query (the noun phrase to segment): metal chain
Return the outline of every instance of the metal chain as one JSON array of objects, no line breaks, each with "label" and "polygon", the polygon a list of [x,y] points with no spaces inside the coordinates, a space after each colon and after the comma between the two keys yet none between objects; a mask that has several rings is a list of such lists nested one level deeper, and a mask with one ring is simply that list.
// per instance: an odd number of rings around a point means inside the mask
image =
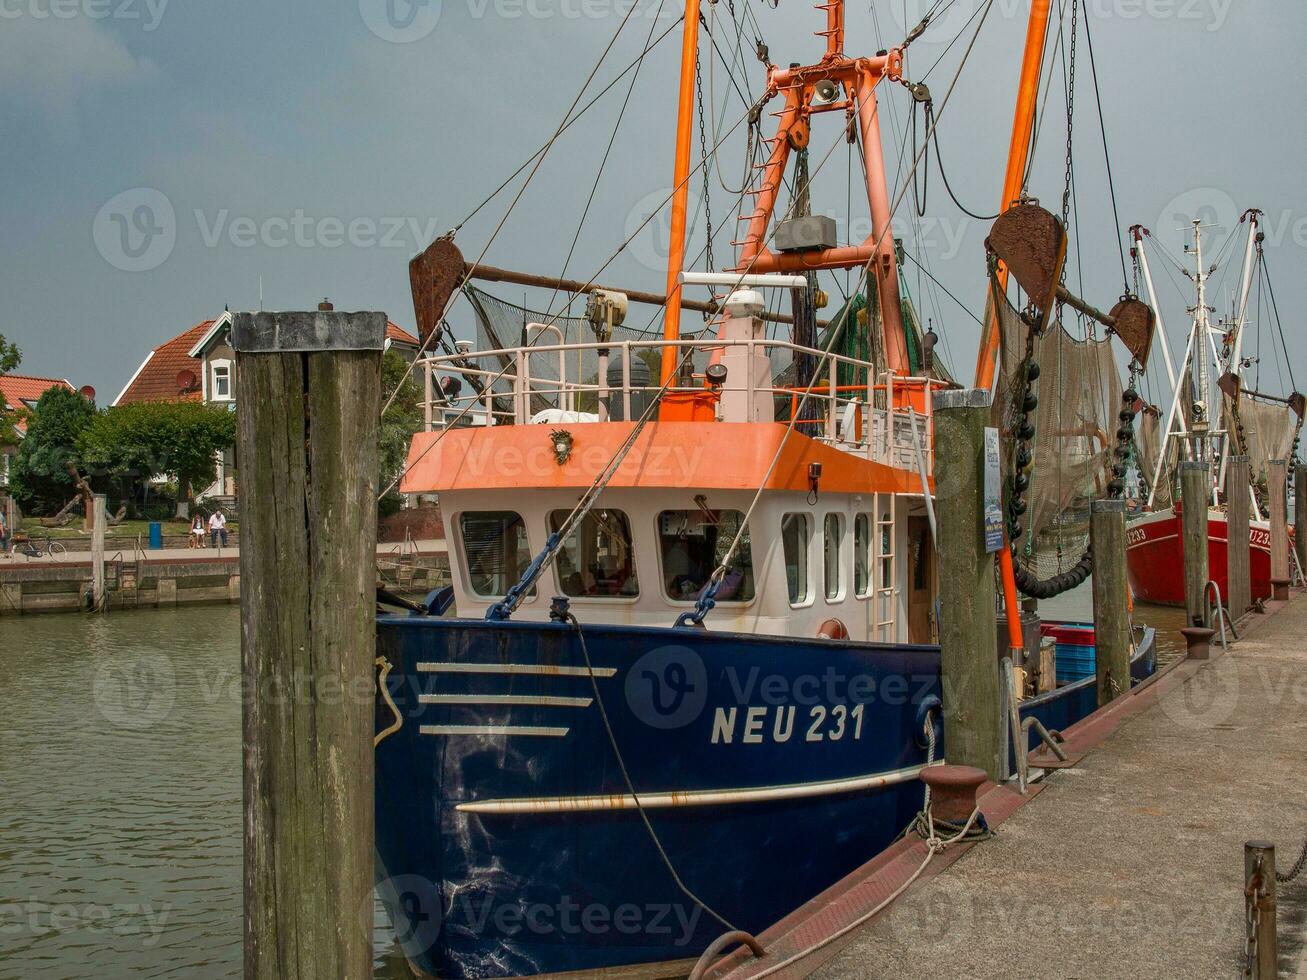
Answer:
[{"label": "metal chain", "polygon": [[1263,891],[1261,876],[1260,863],[1245,891],[1245,966],[1242,976],[1252,978],[1258,956],[1258,934],[1261,914],[1260,901]]},{"label": "metal chain", "polygon": [[1307,866],[1307,841],[1305,839],[1302,850],[1297,860],[1291,869],[1287,872],[1276,872],[1276,880],[1281,883],[1287,883],[1293,881]]},{"label": "metal chain", "polygon": [[[706,241],[705,252],[708,271],[716,271],[713,253],[713,227],[710,203],[710,166],[704,166],[702,170]],[[696,92],[698,107],[699,133],[702,155],[706,159],[709,152],[709,144],[707,139],[703,95],[703,89],[701,63],[698,50],[696,49],[695,71],[696,81]]]},{"label": "metal chain", "polygon": [[[1079,1],[1072,2],[1072,18],[1068,64],[1067,89],[1067,112],[1065,178],[1061,218],[1064,231],[1068,229],[1071,201],[1073,173],[1073,140],[1077,33]],[[1062,273],[1063,282],[1065,281],[1066,269],[1064,265]]]}]

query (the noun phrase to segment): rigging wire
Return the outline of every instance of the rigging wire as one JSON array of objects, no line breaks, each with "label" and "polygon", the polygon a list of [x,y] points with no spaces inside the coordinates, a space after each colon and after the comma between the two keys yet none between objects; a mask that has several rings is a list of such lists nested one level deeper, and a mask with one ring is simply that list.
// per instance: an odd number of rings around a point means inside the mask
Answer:
[{"label": "rigging wire", "polygon": [[[619,109],[597,171],[558,278],[564,279],[578,243],[593,202],[637,83],[644,58],[643,53],[637,63],[622,103]],[[645,53],[649,52],[651,39],[665,0],[659,0],[658,6],[654,14],[644,48]],[[547,313],[553,313],[553,305],[559,291],[556,285],[546,307]]]},{"label": "rigging wire", "polygon": [[[572,115],[638,6],[632,3],[596,62],[553,135],[537,157],[534,165],[485,243],[479,256],[464,273],[460,287],[470,281],[472,274],[488,252],[542,165],[549,151],[560,137]],[[400,393],[418,361],[438,331],[433,329],[429,335],[423,339],[412,361],[408,363],[394,390],[384,403],[380,414],[384,416]],[[437,315],[437,321],[443,317],[445,310],[441,309]],[[450,301],[447,297],[445,305]]]},{"label": "rigging wire", "polygon": [[976,314],[941,282],[913,256],[907,254],[908,258],[924,272],[926,276],[976,322],[983,327],[985,323]]},{"label": "rigging wire", "polygon": [[1088,0],[1084,0],[1084,28],[1091,69],[1091,75],[1097,108],[1114,221],[1114,236],[1118,246],[1123,276],[1123,291],[1128,294],[1130,290],[1129,277],[1126,264],[1125,251],[1115,189],[1103,108],[1093,47],[1088,6]]}]

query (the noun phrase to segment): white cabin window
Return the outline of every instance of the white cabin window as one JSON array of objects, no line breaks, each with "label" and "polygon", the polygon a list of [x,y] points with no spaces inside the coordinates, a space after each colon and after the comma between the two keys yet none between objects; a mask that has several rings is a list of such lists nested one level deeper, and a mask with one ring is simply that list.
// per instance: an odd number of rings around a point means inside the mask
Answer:
[{"label": "white cabin window", "polygon": [[227,401],[232,399],[231,388],[231,366],[229,361],[214,361],[211,365],[211,386],[210,399],[216,401]]},{"label": "white cabin window", "polygon": [[[562,541],[556,563],[560,586],[564,594],[573,597],[635,597],[639,594],[630,524],[626,514],[620,511],[608,509],[589,512]],[[571,514],[566,510],[555,510],[550,513],[550,532],[557,533]]]},{"label": "white cabin window", "polygon": [[811,596],[809,561],[809,546],[811,538],[811,522],[808,514],[792,513],[782,517],[782,541],[789,598],[791,605],[801,605],[808,602]]},{"label": "white cabin window", "polygon": [[870,514],[860,513],[855,516],[853,552],[854,580],[854,590],[856,598],[867,598],[871,592],[871,545]]},{"label": "white cabin window", "polygon": [[[467,581],[471,591],[479,597],[501,599],[520,579],[532,559],[524,520],[519,514],[509,511],[464,512],[460,518]],[[536,593],[534,585],[530,593],[533,597]]]},{"label": "white cabin window", "polygon": [[[735,510],[674,510],[661,512],[658,517],[659,546],[664,590],[668,598],[679,601],[693,601],[701,595],[713,572],[721,563],[744,522],[743,514]],[[717,602],[747,602],[753,600],[755,592],[749,531],[744,525],[740,540],[716,595]]]},{"label": "white cabin window", "polygon": [[834,513],[829,513],[824,518],[823,551],[823,575],[825,598],[829,601],[837,601],[843,598],[842,565],[842,548],[844,528],[844,516]]}]

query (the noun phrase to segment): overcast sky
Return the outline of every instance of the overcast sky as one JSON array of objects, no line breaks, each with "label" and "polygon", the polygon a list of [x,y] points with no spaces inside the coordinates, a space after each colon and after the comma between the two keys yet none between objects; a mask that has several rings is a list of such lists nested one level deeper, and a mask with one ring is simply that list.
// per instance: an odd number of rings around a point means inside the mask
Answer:
[{"label": "overcast sky", "polygon": [[[331,4],[301,0],[0,0],[0,157],[6,184],[0,200],[0,332],[23,347],[23,370],[95,385],[103,405],[115,396],[150,347],[223,310],[258,308],[260,276],[267,309],[310,308],[326,295],[341,309],[380,309],[412,330],[407,260],[458,221],[553,132],[621,22],[629,0],[357,0]],[[1210,232],[1217,247],[1248,206],[1267,211],[1267,260],[1298,373],[1307,376],[1296,312],[1307,306],[1307,220],[1302,175],[1307,139],[1301,116],[1307,4],[1277,0],[1087,0],[1122,225],[1146,224],[1178,258],[1181,223],[1194,211],[1220,226]],[[567,273],[588,279],[670,188],[679,27],[647,56]],[[938,128],[946,173],[961,202],[981,214],[996,210],[1005,160],[1028,0],[997,0]],[[559,141],[485,256],[489,264],[559,274],[625,93],[625,78]],[[1075,164],[1085,294],[1108,307],[1123,289],[1084,30],[1078,52]],[[913,226],[909,195],[895,224],[908,249],[976,314],[982,310],[986,223],[967,219],[948,198],[932,153],[925,219]],[[738,17],[749,2],[775,62],[814,61],[821,53],[819,16],[807,2],[735,0]],[[859,239],[866,234],[865,205],[846,208],[849,174],[837,118],[827,115],[813,128],[813,167],[835,147],[816,178],[815,203]],[[908,76],[927,78],[939,108],[970,31],[946,54],[944,48],[985,0],[957,0],[910,50]],[[901,40],[929,0],[850,0],[847,51],[868,54]],[[970,314],[918,276],[911,262],[907,286],[945,339],[945,352],[960,378],[971,377],[979,328]],[[586,94],[595,93],[673,22],[672,1],[640,0]],[[1065,125],[1059,62],[1031,191],[1056,212],[1063,189]],[[655,220],[599,280],[660,291],[665,221]],[[730,255],[731,212],[744,148],[742,128],[725,145],[710,191],[720,267]],[[910,99],[904,88],[881,88],[885,151],[891,174],[898,166]],[[516,183],[464,227],[456,239],[470,260],[480,254],[515,193]],[[744,106],[720,63],[704,79],[722,132],[737,122]],[[1179,273],[1153,258],[1173,346],[1185,325]],[[737,36],[725,0],[710,12],[718,45],[731,60]],[[747,50],[736,83],[758,93],[764,70]],[[1281,388],[1269,341],[1263,344],[1263,387]],[[1234,268],[1213,301],[1228,306]]]}]

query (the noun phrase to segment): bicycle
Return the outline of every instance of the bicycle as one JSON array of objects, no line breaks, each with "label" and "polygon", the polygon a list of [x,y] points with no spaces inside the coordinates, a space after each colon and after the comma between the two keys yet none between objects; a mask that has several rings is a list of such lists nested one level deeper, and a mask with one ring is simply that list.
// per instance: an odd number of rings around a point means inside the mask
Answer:
[{"label": "bicycle", "polygon": [[29,534],[15,534],[10,550],[11,555],[23,555],[29,558],[54,557],[66,555],[66,548],[47,533],[43,538],[35,538]]}]

